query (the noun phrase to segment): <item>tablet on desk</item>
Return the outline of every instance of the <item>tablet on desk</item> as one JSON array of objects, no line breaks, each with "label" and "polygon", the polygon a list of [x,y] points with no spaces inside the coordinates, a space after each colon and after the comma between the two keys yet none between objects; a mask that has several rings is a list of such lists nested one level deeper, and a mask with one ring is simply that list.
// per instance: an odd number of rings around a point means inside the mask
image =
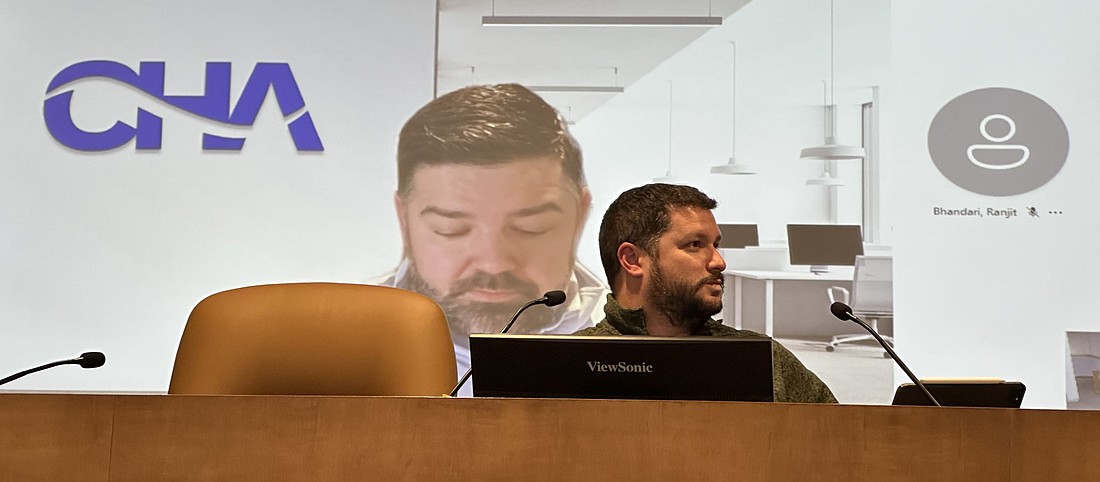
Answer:
[{"label": "tablet on desk", "polygon": [[[1007,382],[997,379],[952,379],[922,380],[923,384],[942,406],[1000,408],[1020,408],[1025,391],[1025,385],[1019,382]],[[898,387],[891,405],[930,406],[934,405],[916,385],[908,383]]]}]

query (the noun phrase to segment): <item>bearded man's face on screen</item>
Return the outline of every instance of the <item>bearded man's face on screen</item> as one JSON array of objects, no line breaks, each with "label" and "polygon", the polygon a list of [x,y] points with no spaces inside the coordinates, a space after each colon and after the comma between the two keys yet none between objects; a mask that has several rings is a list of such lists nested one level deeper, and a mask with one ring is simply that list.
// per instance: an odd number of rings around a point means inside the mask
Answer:
[{"label": "bearded man's face on screen", "polygon": [[[550,290],[563,289],[571,276],[577,242],[589,202],[587,189],[578,187],[562,173],[561,159],[546,156],[485,165],[443,164],[420,167],[413,173],[408,193],[395,197],[410,271],[401,287],[425,293],[438,301],[446,313],[456,336],[499,331],[520,306]],[[549,310],[532,310],[516,328],[516,332],[531,331],[546,323]]]}]

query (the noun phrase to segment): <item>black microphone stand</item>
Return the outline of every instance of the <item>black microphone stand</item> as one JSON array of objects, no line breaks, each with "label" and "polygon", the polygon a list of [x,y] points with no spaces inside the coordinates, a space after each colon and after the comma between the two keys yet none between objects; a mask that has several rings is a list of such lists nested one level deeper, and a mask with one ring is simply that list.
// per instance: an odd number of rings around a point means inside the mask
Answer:
[{"label": "black microphone stand", "polygon": [[[537,304],[543,304],[549,301],[548,296],[543,296],[543,297],[529,302],[520,308],[514,315],[508,323],[500,332],[500,334],[506,334],[521,314],[527,309]],[[472,375],[472,366],[466,370],[466,371],[459,381],[448,396],[455,397],[460,389]]]},{"label": "black microphone stand", "polygon": [[95,368],[103,365],[103,357],[102,353],[94,352],[83,353],[79,358],[57,361],[22,371],[7,377],[0,379],[0,386],[30,374],[57,366],[69,364],[78,364],[85,368]]},{"label": "black microphone stand", "polygon": [[841,302],[834,302],[831,308],[832,313],[838,318],[842,320],[850,320],[855,322],[873,336],[889,355],[902,369],[914,383],[935,406],[941,406],[940,404],[917,377],[911,371],[883,338],[863,320],[853,314],[851,307]]}]

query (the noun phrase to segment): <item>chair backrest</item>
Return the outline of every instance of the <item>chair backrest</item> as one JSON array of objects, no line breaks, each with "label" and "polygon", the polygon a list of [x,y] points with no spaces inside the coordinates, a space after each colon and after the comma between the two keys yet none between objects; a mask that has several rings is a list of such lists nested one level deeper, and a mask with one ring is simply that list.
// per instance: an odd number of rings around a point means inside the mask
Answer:
[{"label": "chair backrest", "polygon": [[851,305],[853,312],[862,314],[889,315],[893,313],[892,256],[877,256],[865,255],[856,257],[855,263],[851,297]]},{"label": "chair backrest", "polygon": [[219,292],[208,297],[197,304],[189,317],[177,353],[169,389],[169,394],[401,395],[440,395],[448,393],[457,381],[455,355],[445,315],[439,305],[426,296],[401,289],[367,285],[327,283],[296,283],[253,286]]}]

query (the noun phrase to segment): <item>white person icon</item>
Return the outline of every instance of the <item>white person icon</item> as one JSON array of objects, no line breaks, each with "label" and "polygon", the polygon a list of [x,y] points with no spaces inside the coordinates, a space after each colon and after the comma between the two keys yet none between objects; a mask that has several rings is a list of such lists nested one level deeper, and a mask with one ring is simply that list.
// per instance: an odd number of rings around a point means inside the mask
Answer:
[{"label": "white person icon", "polygon": [[[996,170],[1004,170],[1016,168],[1027,162],[1030,157],[1030,150],[1027,146],[1019,144],[999,144],[1012,138],[1016,132],[1016,125],[1012,118],[1002,114],[992,114],[981,120],[979,127],[979,131],[984,138],[994,144],[972,144],[967,149],[967,156],[971,163],[982,168]],[[979,159],[983,151],[990,152],[1006,152],[1013,154],[1012,158],[1017,158],[1006,164],[985,162]],[[1007,124],[1008,130],[1003,136],[995,136],[989,133],[989,123],[994,120],[999,120]]]}]

